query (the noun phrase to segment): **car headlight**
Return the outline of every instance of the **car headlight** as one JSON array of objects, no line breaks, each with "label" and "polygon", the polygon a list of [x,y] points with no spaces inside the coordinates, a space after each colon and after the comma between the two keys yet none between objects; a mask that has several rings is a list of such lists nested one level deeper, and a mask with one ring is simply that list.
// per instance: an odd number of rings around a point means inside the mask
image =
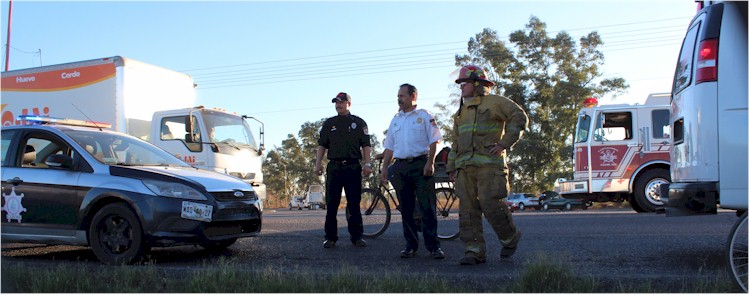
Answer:
[{"label": "car headlight", "polygon": [[196,190],[190,187],[183,184],[171,182],[167,182],[154,180],[142,180],[146,187],[150,190],[155,194],[160,196],[194,200],[208,200],[203,194]]}]

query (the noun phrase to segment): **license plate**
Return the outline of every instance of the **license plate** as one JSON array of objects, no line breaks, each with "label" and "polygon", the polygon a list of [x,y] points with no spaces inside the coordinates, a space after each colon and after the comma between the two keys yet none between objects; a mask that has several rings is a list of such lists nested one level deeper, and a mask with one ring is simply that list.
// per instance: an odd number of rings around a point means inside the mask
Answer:
[{"label": "license plate", "polygon": [[197,203],[187,201],[183,201],[182,206],[182,210],[181,217],[183,218],[202,221],[210,222],[212,220],[212,216],[213,206]]}]

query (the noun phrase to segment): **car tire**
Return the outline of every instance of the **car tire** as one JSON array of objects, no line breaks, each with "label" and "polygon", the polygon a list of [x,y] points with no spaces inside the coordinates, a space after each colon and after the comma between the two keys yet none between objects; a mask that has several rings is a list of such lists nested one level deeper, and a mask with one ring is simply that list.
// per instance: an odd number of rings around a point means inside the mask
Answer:
[{"label": "car tire", "polygon": [[105,206],[96,212],[92,220],[88,233],[91,248],[98,259],[106,264],[115,265],[129,264],[141,260],[149,248],[143,235],[143,231],[140,221],[134,212],[126,205],[119,203],[113,203]]},{"label": "car tire", "polygon": [[231,239],[226,239],[222,240],[200,243],[200,246],[207,250],[212,251],[222,250],[227,248],[232,245],[237,241],[237,238],[229,238]]},{"label": "car tire", "polygon": [[564,207],[565,210],[567,211],[571,211],[572,209],[572,205],[570,203],[566,203]]},{"label": "car tire", "polygon": [[636,204],[643,210],[636,212],[654,212],[659,208],[663,207],[663,203],[660,199],[659,192],[659,186],[670,182],[670,175],[668,170],[664,169],[653,169],[639,176],[635,183],[633,197]]},{"label": "car tire", "polygon": [[542,210],[545,211],[549,211],[549,205],[547,204],[543,204],[542,206]]},{"label": "car tire", "polygon": [[525,211],[525,207],[526,208],[524,204],[522,203],[521,202],[518,206],[518,210],[521,211]]}]

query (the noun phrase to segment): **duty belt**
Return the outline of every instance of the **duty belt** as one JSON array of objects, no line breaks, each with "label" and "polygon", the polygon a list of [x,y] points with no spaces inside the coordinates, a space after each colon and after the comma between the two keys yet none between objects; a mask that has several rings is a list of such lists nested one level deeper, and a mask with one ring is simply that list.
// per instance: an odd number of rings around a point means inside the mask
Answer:
[{"label": "duty belt", "polygon": [[396,161],[406,161],[410,163],[414,161],[421,160],[425,160],[427,159],[427,155],[420,155],[420,156],[404,158],[396,158]]},{"label": "duty belt", "polygon": [[359,159],[329,159],[330,162],[342,165],[350,165],[357,164],[359,163]]}]

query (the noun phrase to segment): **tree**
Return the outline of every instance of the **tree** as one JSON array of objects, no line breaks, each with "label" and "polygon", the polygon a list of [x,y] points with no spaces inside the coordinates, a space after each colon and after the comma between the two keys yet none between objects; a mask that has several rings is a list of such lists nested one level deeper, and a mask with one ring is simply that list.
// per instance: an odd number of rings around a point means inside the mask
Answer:
[{"label": "tree", "polygon": [[[485,67],[489,76],[497,85],[493,91],[511,99],[524,108],[529,117],[530,124],[523,137],[509,154],[509,165],[511,169],[511,184],[515,191],[543,191],[551,188],[555,179],[571,174],[572,133],[583,98],[607,94],[620,95],[630,86],[620,77],[604,79],[599,69],[604,63],[604,56],[598,48],[603,42],[596,31],[579,38],[579,46],[566,31],[559,32],[554,38],[548,36],[545,24],[533,15],[524,29],[512,32],[509,36],[509,45],[499,39],[496,31],[486,28],[468,41],[467,54],[455,56],[457,66],[473,64]],[[439,114],[446,137],[446,141],[452,141],[454,136],[449,130],[453,117],[446,112],[453,105],[453,113],[457,109],[458,97],[447,104],[438,105],[443,111]]]}]

